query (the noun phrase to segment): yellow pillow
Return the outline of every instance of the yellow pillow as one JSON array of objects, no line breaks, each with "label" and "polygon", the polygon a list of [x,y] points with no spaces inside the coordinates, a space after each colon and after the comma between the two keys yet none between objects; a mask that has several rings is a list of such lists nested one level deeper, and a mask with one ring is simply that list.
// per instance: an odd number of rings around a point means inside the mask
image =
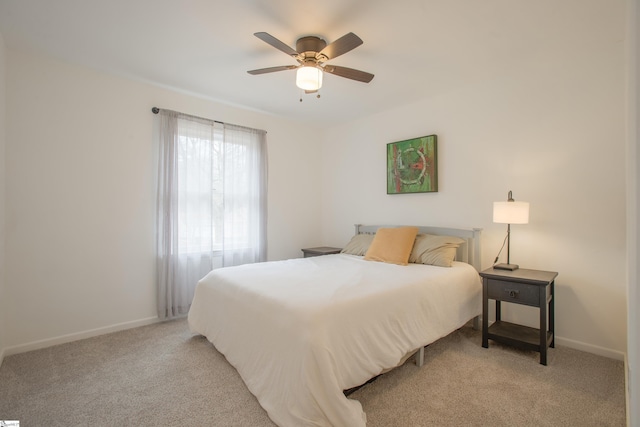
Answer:
[{"label": "yellow pillow", "polygon": [[400,227],[396,228],[382,228],[378,229],[372,242],[363,259],[368,260],[403,265],[408,265],[408,260],[411,253],[418,230],[418,227]]}]

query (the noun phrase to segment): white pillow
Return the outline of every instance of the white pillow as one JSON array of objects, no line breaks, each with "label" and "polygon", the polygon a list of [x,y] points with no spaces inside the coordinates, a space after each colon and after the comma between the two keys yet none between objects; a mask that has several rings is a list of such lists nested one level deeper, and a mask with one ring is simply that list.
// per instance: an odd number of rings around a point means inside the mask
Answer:
[{"label": "white pillow", "polygon": [[460,238],[449,236],[422,234],[417,234],[412,251],[409,258],[409,263],[416,263],[446,267],[451,267],[452,262],[455,258],[457,248],[466,241]]},{"label": "white pillow", "polygon": [[349,243],[342,249],[341,253],[361,256],[365,255],[374,238],[374,234],[359,234],[352,237]]}]

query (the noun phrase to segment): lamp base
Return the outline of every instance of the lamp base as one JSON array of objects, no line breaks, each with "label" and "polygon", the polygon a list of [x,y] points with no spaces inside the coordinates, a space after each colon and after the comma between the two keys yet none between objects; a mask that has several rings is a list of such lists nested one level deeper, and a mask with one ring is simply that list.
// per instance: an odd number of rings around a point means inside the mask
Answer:
[{"label": "lamp base", "polygon": [[505,270],[513,271],[519,269],[519,265],[515,264],[510,264],[500,263],[502,264],[497,264],[493,266],[494,269]]}]

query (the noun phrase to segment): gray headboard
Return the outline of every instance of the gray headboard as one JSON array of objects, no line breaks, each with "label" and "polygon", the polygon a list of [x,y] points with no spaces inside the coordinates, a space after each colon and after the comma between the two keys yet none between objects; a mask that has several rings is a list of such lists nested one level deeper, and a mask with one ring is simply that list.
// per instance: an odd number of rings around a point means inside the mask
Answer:
[{"label": "gray headboard", "polygon": [[[422,226],[418,226],[419,233],[428,234],[454,236],[466,240],[458,249],[456,255],[456,260],[467,263],[473,266],[478,271],[482,270],[481,269],[480,237],[482,229],[480,228],[465,229]],[[356,234],[375,234],[379,228],[387,228],[400,227],[397,225],[369,225],[355,224],[355,230]]]}]

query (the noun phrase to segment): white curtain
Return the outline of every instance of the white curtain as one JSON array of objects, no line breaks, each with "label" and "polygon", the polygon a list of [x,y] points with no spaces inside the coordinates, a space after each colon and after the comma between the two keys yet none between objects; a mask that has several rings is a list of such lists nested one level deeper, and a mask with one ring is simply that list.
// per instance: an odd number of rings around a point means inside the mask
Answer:
[{"label": "white curtain", "polygon": [[196,282],[214,268],[262,261],[266,260],[267,164],[266,135],[264,131],[216,122],[161,109],[156,119],[155,137],[159,156],[157,199],[157,305],[159,318],[167,319],[187,314],[192,300]]}]

